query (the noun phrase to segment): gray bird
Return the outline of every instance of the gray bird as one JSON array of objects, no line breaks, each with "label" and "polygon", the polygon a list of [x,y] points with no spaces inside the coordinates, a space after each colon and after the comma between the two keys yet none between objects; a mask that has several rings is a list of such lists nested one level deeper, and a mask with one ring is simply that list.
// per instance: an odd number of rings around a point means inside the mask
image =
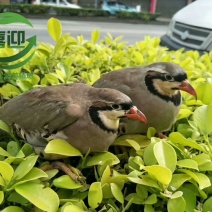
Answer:
[{"label": "gray bird", "polygon": [[120,123],[120,134],[142,133],[146,133],[149,126],[150,127],[154,127],[158,133],[160,133],[169,130],[175,121],[180,109],[182,101],[180,90],[186,91],[196,98],[198,97],[194,89],[187,80],[187,76],[184,70],[178,64],[161,62],[159,63],[155,63],[148,66],[127,68],[107,73],[94,83],[93,87],[104,88],[111,88],[116,89],[124,93],[130,97],[135,105],[140,109],[142,108],[142,111],[146,116],[148,123],[144,124],[135,120],[130,120],[122,119]]},{"label": "gray bird", "polygon": [[146,123],[146,119],[143,113],[136,108],[129,97],[117,90],[104,88],[95,88],[82,83],[72,83],[74,84],[45,87],[35,89],[14,98],[5,103],[0,109],[0,119],[4,121],[11,126],[15,128],[19,135],[34,147],[35,151],[42,156],[48,159],[57,159],[61,157],[57,155],[45,155],[44,149],[50,140],[55,139],[64,139],[83,153],[90,151],[93,152],[106,151],[116,138],[120,117],[128,117],[133,119],[137,119]]}]

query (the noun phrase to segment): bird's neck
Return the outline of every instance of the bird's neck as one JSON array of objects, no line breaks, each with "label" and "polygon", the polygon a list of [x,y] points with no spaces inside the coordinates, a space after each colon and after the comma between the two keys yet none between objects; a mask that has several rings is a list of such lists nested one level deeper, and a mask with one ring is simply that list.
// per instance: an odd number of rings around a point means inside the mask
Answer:
[{"label": "bird's neck", "polygon": [[114,118],[114,119],[110,117],[106,116],[109,115],[105,113],[107,113],[107,111],[99,110],[98,108],[94,107],[90,107],[89,110],[89,114],[93,123],[97,125],[99,127],[104,131],[115,134],[118,132],[119,120],[120,119]]}]

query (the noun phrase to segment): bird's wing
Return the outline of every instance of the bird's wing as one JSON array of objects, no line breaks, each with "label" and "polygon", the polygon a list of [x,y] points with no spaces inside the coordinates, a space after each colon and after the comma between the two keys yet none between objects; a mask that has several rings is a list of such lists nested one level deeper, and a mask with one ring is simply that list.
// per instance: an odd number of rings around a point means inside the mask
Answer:
[{"label": "bird's wing", "polygon": [[103,76],[93,84],[94,87],[101,88],[109,88],[116,89],[128,95],[131,91],[131,87],[125,82],[123,84],[123,71],[115,71],[108,73]]},{"label": "bird's wing", "polygon": [[[142,68],[138,67],[133,67],[135,68],[127,68],[120,70],[110,72],[101,77],[100,79],[95,82],[93,86],[95,87],[102,88],[111,88],[116,89],[124,93],[129,96],[133,95],[133,93],[136,93],[138,89],[138,87],[143,86],[144,82],[144,74],[140,74],[143,72],[141,72]],[[137,82],[139,83],[134,83]]]},{"label": "bird's wing", "polygon": [[52,132],[57,131],[74,122],[83,115],[85,111],[78,103],[78,102],[73,100],[68,93],[71,92],[71,88],[65,87],[70,92],[64,92],[63,86],[54,86],[51,88],[39,88],[19,96],[9,101],[2,106],[0,110],[0,118],[9,124],[16,124],[26,131],[31,131],[42,132],[43,130],[47,130],[51,133]]}]

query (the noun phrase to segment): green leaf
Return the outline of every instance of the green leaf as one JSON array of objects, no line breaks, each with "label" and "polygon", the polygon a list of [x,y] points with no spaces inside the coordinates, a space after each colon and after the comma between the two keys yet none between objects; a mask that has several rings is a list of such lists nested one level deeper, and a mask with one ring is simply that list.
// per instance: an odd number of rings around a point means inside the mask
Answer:
[{"label": "green leaf", "polygon": [[170,198],[171,199],[175,199],[180,197],[183,196],[183,192],[181,191],[177,191],[171,195]]},{"label": "green leaf", "polygon": [[7,150],[9,154],[13,156],[17,156],[18,152],[20,151],[20,147],[18,143],[19,142],[11,141],[10,141],[7,146]]},{"label": "green leaf", "polygon": [[47,174],[42,170],[38,168],[34,167],[30,170],[30,171],[12,186],[12,188],[13,188],[18,185],[21,184],[31,181],[41,178],[46,178],[47,176]]},{"label": "green leaf", "polygon": [[4,192],[2,191],[0,191],[0,206],[4,200]]},{"label": "green leaf", "polygon": [[23,205],[30,203],[29,202],[29,201],[19,194],[14,190],[10,193],[10,194],[8,198],[7,197],[7,201],[20,204]]},{"label": "green leaf", "polygon": [[63,212],[73,212],[71,211],[76,212],[87,212],[85,211],[79,207],[74,205],[67,205],[67,207],[66,205],[62,211]]},{"label": "green leaf", "polygon": [[145,204],[144,211],[145,212],[155,212],[155,211],[152,205]]},{"label": "green leaf", "polygon": [[93,30],[92,33],[92,42],[95,43],[99,40],[100,36],[100,32],[97,30]]},{"label": "green leaf", "polygon": [[58,41],[62,35],[62,26],[59,20],[54,18],[50,18],[48,21],[48,31],[51,37],[56,41]]},{"label": "green leaf", "polygon": [[95,182],[93,183],[92,183],[89,189],[88,196],[88,202],[89,206],[93,209],[97,208],[102,201],[103,197],[102,191],[101,184],[100,182]]},{"label": "green leaf", "polygon": [[183,119],[184,118],[188,118],[192,113],[193,112],[189,109],[187,108],[183,109],[180,109],[180,111],[178,115],[177,120]]},{"label": "green leaf", "polygon": [[16,206],[9,206],[5,208],[0,212],[23,212],[25,211],[21,208]]},{"label": "green leaf", "polygon": [[147,187],[143,185],[137,184],[136,187],[136,192],[141,199],[143,200],[147,199],[148,195]]},{"label": "green leaf", "polygon": [[65,83],[65,77],[62,71],[61,71],[57,69],[54,71],[56,71],[57,77],[62,83]]},{"label": "green leaf", "polygon": [[151,205],[156,203],[157,201],[157,195],[156,194],[152,194],[149,196],[148,197],[144,202],[144,204],[150,204]]},{"label": "green leaf", "polygon": [[180,134],[181,133],[176,132],[172,132],[169,136],[169,138],[171,142],[185,146],[189,146],[190,147],[201,151],[206,152],[204,148],[195,141],[191,139],[187,139]]},{"label": "green leaf", "polygon": [[33,87],[31,83],[25,80],[16,80],[16,83],[18,87],[23,91],[21,92],[25,92],[31,89],[33,88],[31,87]]},{"label": "green leaf", "polygon": [[203,154],[199,154],[192,157],[192,159],[196,161],[198,165],[202,165],[206,163],[211,162],[210,156],[208,154],[202,153]]},{"label": "green leaf", "polygon": [[147,171],[147,172],[161,183],[165,185],[168,185],[170,182],[172,177],[172,173],[171,173],[170,169],[167,168],[162,166],[156,165],[151,165],[153,166],[148,166],[144,167],[144,170]]},{"label": "green leaf", "polygon": [[196,207],[196,198],[197,200],[195,193],[191,190],[183,187],[180,189],[183,193],[183,197],[186,203],[186,212],[189,211],[187,212],[191,211],[195,211],[194,210]]},{"label": "green leaf", "polygon": [[212,211],[212,197],[209,198],[204,202],[203,207],[203,212],[208,212]]},{"label": "green leaf", "polygon": [[151,137],[155,136],[156,132],[156,129],[152,127],[149,127],[147,132],[147,136],[150,140],[151,138]]},{"label": "green leaf", "polygon": [[[138,164],[138,168],[139,170],[143,169],[144,165],[144,163],[141,157],[140,156],[136,156],[134,157],[130,157],[129,162],[128,163],[130,167],[134,167],[132,166],[136,167],[137,167]],[[135,165],[136,163],[136,166]]]},{"label": "green leaf", "polygon": [[118,185],[117,185],[114,183],[110,183],[111,189],[111,191],[116,200],[123,204],[124,202],[124,197],[121,190]]},{"label": "green leaf", "polygon": [[[178,132],[187,138],[195,136],[194,135],[194,130],[190,125],[182,123],[179,123],[177,126],[177,132]],[[199,132],[195,131],[195,134]]]},{"label": "green leaf", "polygon": [[106,167],[103,173],[101,178],[101,182],[102,186],[107,183],[108,183],[111,177],[111,171],[109,166],[106,166]]},{"label": "green leaf", "polygon": [[135,60],[134,58],[135,63],[139,63],[139,64],[143,62],[144,60],[143,54],[137,51],[134,51],[133,54],[135,58]]},{"label": "green leaf", "polygon": [[57,211],[59,206],[59,199],[57,194],[51,189],[47,187],[44,187],[44,185],[31,182],[29,182],[16,186],[15,189],[17,193],[18,193],[29,201],[37,207],[42,210],[47,211]]},{"label": "green leaf", "polygon": [[114,165],[119,163],[120,162],[118,158],[113,154],[109,152],[104,152],[102,153],[98,153],[93,156],[92,157],[87,159],[85,163],[85,167],[93,166],[98,165],[102,165],[105,161],[110,160],[111,160],[111,164],[109,165]]},{"label": "green leaf", "polygon": [[75,189],[84,187],[81,184],[76,182],[67,175],[64,175],[60,177],[55,179],[53,182],[53,185],[58,188],[71,189]]},{"label": "green leaf", "polygon": [[[139,150],[140,148],[139,144],[135,141],[134,140],[126,139],[126,143],[130,144],[128,145],[134,148],[135,150]],[[127,145],[126,144],[126,146],[127,146]]]},{"label": "green leaf", "polygon": [[117,138],[116,139],[112,145],[123,146],[127,146],[132,147],[136,150],[140,149],[140,148],[148,146],[150,142],[147,138],[146,136],[135,134],[130,134],[128,135],[124,135],[120,136]]},{"label": "green leaf", "polygon": [[183,197],[178,197],[180,198],[170,199],[169,198],[168,202],[167,206],[168,212],[185,212],[186,204],[186,203]]},{"label": "green leaf", "polygon": [[186,182],[189,181],[191,178],[192,177],[186,174],[173,174],[172,177],[172,179],[169,185],[169,188],[173,191],[177,190],[177,189],[183,185],[185,181]]},{"label": "green leaf", "polygon": [[3,156],[10,157],[11,155],[1,147],[0,148],[0,155]]},{"label": "green leaf", "polygon": [[198,167],[198,165],[196,161],[191,159],[185,159],[177,161],[177,165],[184,168],[187,168],[199,170]]},{"label": "green leaf", "polygon": [[51,83],[49,84],[53,85],[58,85],[59,84],[59,80],[57,75],[54,73],[48,73],[50,74],[45,74],[45,76],[42,80],[41,84],[43,85]]},{"label": "green leaf", "polygon": [[102,191],[104,199],[110,199],[114,197],[111,191],[111,187],[109,183],[105,183],[102,187]]},{"label": "green leaf", "polygon": [[27,174],[28,174],[35,164],[37,160],[38,156],[29,156],[23,160],[16,169],[14,173],[13,179],[14,178],[16,180],[18,180],[22,178]]},{"label": "green leaf", "polygon": [[154,153],[154,145],[157,143],[153,143],[149,144],[146,148],[145,147],[144,154],[143,158],[145,165],[153,165],[157,164],[157,160]]},{"label": "green leaf", "polygon": [[21,150],[25,156],[28,156],[33,154],[34,153],[34,149],[33,148],[30,144],[26,143],[22,146]]},{"label": "green leaf", "polygon": [[0,175],[0,186],[4,186],[3,187],[5,186],[5,182],[4,178]]},{"label": "green leaf", "polygon": [[102,165],[97,167],[99,175],[102,176],[107,166],[111,166],[111,165],[113,162],[113,160],[111,159],[107,160],[106,161],[102,163]]},{"label": "green leaf", "polygon": [[203,189],[210,186],[211,185],[210,180],[205,174],[195,172],[189,171],[191,170],[178,169],[178,171],[188,174],[189,176],[199,184],[199,188],[202,189]]},{"label": "green leaf", "polygon": [[56,140],[51,140],[47,145],[44,151],[46,152],[44,153],[51,154],[56,154],[66,156],[70,156],[68,157],[75,156],[82,156],[82,155],[79,150],[70,145],[67,141],[60,139],[54,139]]},{"label": "green leaf", "polygon": [[8,97],[8,98],[12,96],[13,97],[17,96],[21,94],[20,90],[18,88],[11,84],[5,84],[7,85],[3,85],[0,89],[0,95],[1,93],[3,97]]},{"label": "green leaf", "polygon": [[193,118],[194,121],[197,126],[202,134],[205,135],[209,135],[212,131],[212,105],[205,105],[200,107],[199,107],[194,111]]},{"label": "green leaf", "polygon": [[199,165],[199,171],[212,171],[212,162],[208,162],[206,163],[205,163],[201,165]]},{"label": "green leaf", "polygon": [[212,84],[209,80],[208,78],[208,80],[203,82],[198,85],[196,89],[198,98],[200,100],[204,103],[202,104],[210,105],[212,102],[212,95],[211,97],[210,93],[212,89]]},{"label": "green leaf", "polygon": [[154,145],[154,153],[155,157],[157,160],[159,165],[169,168],[173,173],[176,167],[177,162],[177,158],[176,153],[172,146],[167,143],[163,141],[159,142]]},{"label": "green leaf", "polygon": [[143,200],[137,195],[139,194],[133,193],[130,194],[125,197],[125,201],[126,200],[132,203],[136,204],[140,205],[138,204],[143,204]]},{"label": "green leaf", "polygon": [[160,188],[156,180],[153,179],[149,176],[144,175],[140,176],[143,178],[138,177],[137,173],[135,172],[137,171],[135,171],[131,172],[128,176],[129,176],[128,178],[131,182],[135,182],[134,183],[143,185],[156,188],[160,190]]},{"label": "green leaf", "polygon": [[14,174],[14,171],[11,165],[3,161],[0,161],[0,173],[5,181],[6,181],[6,184],[10,181]]},{"label": "green leaf", "polygon": [[53,170],[49,170],[45,171],[45,172],[47,176],[48,177],[42,178],[41,177],[41,181],[47,181],[53,178],[59,171],[58,169],[51,169]]},{"label": "green leaf", "polygon": [[0,120],[0,129],[1,129],[6,132],[10,134],[11,134],[11,129],[4,121]]},{"label": "green leaf", "polygon": [[110,175],[112,175],[110,179],[110,182],[115,183],[120,187],[121,187],[120,184],[127,182],[128,182],[127,175],[125,174],[121,174],[114,169],[112,169],[112,174]]}]

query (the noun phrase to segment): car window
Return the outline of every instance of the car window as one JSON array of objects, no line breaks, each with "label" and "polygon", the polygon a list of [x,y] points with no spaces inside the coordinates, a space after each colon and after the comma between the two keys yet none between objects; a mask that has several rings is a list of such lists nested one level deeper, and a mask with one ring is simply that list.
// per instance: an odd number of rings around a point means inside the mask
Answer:
[{"label": "car window", "polygon": [[125,6],[126,5],[121,2],[118,2],[119,5]]},{"label": "car window", "polygon": [[116,4],[116,2],[108,2],[108,5],[111,6],[115,6]]},{"label": "car window", "polygon": [[125,8],[128,7],[124,4],[120,2],[119,1],[118,6],[121,8]]}]

